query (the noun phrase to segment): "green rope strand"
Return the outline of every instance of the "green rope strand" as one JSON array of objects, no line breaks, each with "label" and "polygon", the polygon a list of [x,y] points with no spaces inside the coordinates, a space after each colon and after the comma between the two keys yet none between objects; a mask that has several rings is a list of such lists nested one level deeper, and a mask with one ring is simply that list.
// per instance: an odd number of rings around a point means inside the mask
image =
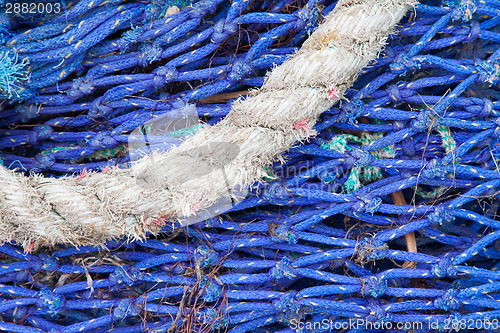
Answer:
[{"label": "green rope strand", "polygon": [[[340,134],[334,137],[330,142],[322,144],[322,148],[333,150],[343,153],[347,150],[353,148],[348,145],[348,142],[356,143],[365,146],[383,137],[383,133],[379,132],[370,133],[368,132],[361,132],[359,136],[348,134]],[[380,167],[367,166],[362,167],[354,167],[344,185],[344,190],[346,193],[350,193],[359,189],[361,185],[361,178],[364,183],[370,183],[383,178],[383,177]],[[395,155],[394,144],[369,153],[376,158],[393,158]]]}]

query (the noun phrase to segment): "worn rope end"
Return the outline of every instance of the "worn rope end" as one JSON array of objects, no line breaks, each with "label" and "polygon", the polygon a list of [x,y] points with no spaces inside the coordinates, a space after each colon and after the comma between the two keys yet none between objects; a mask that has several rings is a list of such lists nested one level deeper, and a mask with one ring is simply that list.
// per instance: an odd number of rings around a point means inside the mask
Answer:
[{"label": "worn rope end", "polygon": [[24,89],[22,86],[22,82],[28,79],[28,71],[25,69],[29,62],[26,58],[19,61],[18,54],[14,51],[4,48],[0,49],[0,92],[3,96],[10,99],[14,97],[18,99]]}]

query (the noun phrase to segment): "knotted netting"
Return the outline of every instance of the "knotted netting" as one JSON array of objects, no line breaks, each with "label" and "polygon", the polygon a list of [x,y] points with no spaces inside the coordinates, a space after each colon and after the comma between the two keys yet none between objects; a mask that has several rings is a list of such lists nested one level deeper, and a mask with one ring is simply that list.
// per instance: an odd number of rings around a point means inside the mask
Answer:
[{"label": "knotted netting", "polygon": [[[1,329],[11,332],[143,332],[234,332],[399,331],[466,330],[498,331],[500,275],[497,271],[500,254],[500,224],[495,220],[498,207],[500,132],[497,114],[500,65],[500,1],[461,1],[421,1],[399,24],[383,52],[363,71],[340,103],[321,115],[319,122],[310,130],[307,121],[294,124],[295,128],[319,132],[286,152],[282,160],[270,166],[267,178],[253,187],[242,202],[221,215],[179,229],[167,224],[159,234],[140,241],[115,240],[103,246],[20,247],[14,243],[0,246]],[[3,166],[25,173],[43,173],[47,178],[73,174],[85,178],[88,169],[105,172],[111,168],[128,166],[144,149],[167,150],[179,143],[178,136],[168,131],[156,131],[147,146],[130,150],[130,134],[156,116],[194,108],[203,126],[214,125],[227,115],[235,98],[263,84],[266,71],[287,60],[337,3],[330,1],[87,1],[63,4],[61,15],[1,15],[0,91],[2,95],[0,141]],[[10,199],[2,192],[0,214]],[[187,129],[188,134],[197,131],[197,125]],[[361,318],[360,326],[350,324]]]}]

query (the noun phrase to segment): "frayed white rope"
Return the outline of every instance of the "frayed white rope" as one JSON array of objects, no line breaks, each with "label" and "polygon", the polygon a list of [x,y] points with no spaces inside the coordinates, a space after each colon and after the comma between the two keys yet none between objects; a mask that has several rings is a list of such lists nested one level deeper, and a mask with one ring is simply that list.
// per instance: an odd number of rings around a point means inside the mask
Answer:
[{"label": "frayed white rope", "polygon": [[148,232],[158,232],[167,221],[181,220],[185,223],[219,212],[210,208],[224,205],[221,201],[233,202],[238,195],[243,196],[245,187],[260,180],[268,174],[265,168],[295,144],[315,134],[312,128],[321,113],[333,106],[353,83],[361,70],[378,55],[394,27],[416,1],[410,0],[346,0],[340,2],[294,56],[268,74],[264,87],[251,93],[251,98],[237,100],[227,117],[215,126],[204,128],[177,147],[166,153],[147,156],[129,169],[113,169],[76,178],[66,177],[55,179],[34,175],[27,177],[0,167],[0,242],[17,241],[30,250],[41,245],[61,243],[77,245],[100,244],[107,240],[119,238],[140,239]]}]

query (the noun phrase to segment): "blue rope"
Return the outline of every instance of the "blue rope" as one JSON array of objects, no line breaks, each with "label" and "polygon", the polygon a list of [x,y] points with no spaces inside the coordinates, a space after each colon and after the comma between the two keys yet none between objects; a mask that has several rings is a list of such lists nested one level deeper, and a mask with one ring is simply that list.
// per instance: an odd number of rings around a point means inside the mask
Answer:
[{"label": "blue rope", "polygon": [[[140,242],[109,242],[105,247],[43,249],[27,254],[14,244],[1,246],[0,285],[2,323],[0,329],[12,332],[147,331],[176,331],[294,332],[294,323],[320,324],[326,319],[329,328],[345,327],[349,320],[363,319],[371,323],[423,323],[420,331],[445,330],[453,323],[472,323],[485,332],[498,330],[500,292],[498,199],[499,176],[499,47],[500,1],[425,1],[416,8],[416,16],[405,19],[382,55],[365,69],[342,102],[323,114],[315,127],[319,136],[286,152],[286,163],[269,167],[274,177],[252,189],[249,197],[225,214],[175,231],[170,225],[158,237]],[[150,146],[127,151],[127,144],[144,140],[129,133],[153,120],[180,118],[190,104],[205,123],[214,124],[229,112],[231,103],[203,104],[203,99],[223,92],[241,91],[262,85],[265,72],[294,53],[320,21],[336,4],[331,1],[217,1],[213,0],[140,2],[83,0],[65,7],[64,14],[39,24],[0,19],[1,54],[8,66],[0,66],[0,92],[5,100],[0,107],[0,157],[5,166],[56,177],[92,169],[126,165],[151,149],[167,150],[181,141],[177,136],[153,131],[148,137]],[[412,232],[416,235],[418,253],[407,251],[404,236]],[[407,204],[395,206],[390,196],[400,190]],[[165,18],[166,9],[175,4],[182,10]],[[360,185],[348,191],[355,178]],[[407,268],[403,262],[413,262],[416,268]]]}]

